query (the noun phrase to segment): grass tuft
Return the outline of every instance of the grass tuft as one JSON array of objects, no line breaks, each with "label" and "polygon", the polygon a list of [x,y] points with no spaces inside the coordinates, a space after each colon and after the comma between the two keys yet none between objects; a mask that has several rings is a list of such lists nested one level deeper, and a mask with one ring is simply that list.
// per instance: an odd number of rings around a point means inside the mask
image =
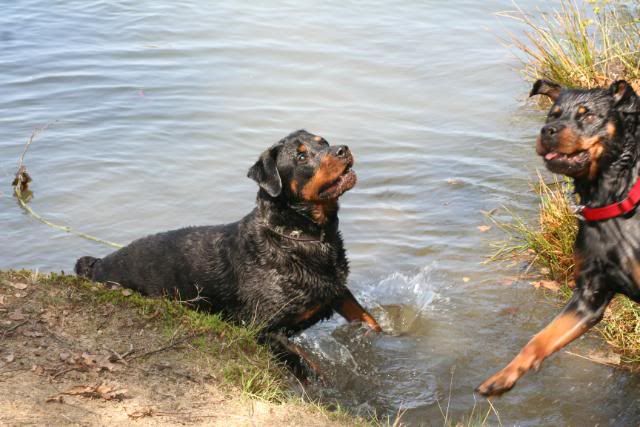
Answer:
[{"label": "grass tuft", "polygon": [[617,79],[624,79],[630,82],[636,90],[640,89],[640,9],[637,2],[626,2],[599,0],[580,2],[573,0],[561,0],[558,8],[550,13],[539,12],[532,16],[516,6],[516,12],[504,12],[499,15],[515,19],[523,23],[526,28],[523,36],[512,36],[511,41],[523,63],[522,73],[529,80],[545,78],[570,87],[592,88],[608,85]]}]

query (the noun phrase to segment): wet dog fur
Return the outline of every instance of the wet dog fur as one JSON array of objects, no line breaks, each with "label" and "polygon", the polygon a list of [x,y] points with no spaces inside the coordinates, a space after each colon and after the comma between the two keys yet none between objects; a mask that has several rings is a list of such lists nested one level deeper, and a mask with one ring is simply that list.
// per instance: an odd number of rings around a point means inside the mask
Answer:
[{"label": "wet dog fur", "polygon": [[[534,85],[530,95],[546,95],[553,103],[536,143],[536,150],[550,171],[571,177],[581,204],[590,207],[599,207],[612,204],[624,199],[633,185],[638,181],[640,170],[640,129],[638,125],[640,102],[630,85],[624,81],[617,81],[608,88],[585,90],[567,89],[549,81],[539,80]],[[608,304],[616,293],[622,293],[636,302],[640,302],[640,212],[635,209],[627,214],[601,221],[588,221],[580,218],[578,232],[574,247],[576,287],[571,298],[560,314],[545,328],[531,339],[516,357],[503,369],[482,383],[476,390],[483,395],[488,396],[500,395],[510,390],[528,370],[539,368],[543,360],[583,334],[600,321]]]},{"label": "wet dog fur", "polygon": [[265,151],[248,171],[248,177],[257,182],[259,190],[255,209],[240,221],[225,225],[190,227],[144,237],[103,258],[83,257],[77,261],[75,271],[79,275],[98,282],[114,282],[149,296],[179,295],[184,301],[198,297],[198,308],[223,315],[227,319],[242,324],[257,324],[260,328],[259,340],[268,344],[279,357],[303,377],[306,373],[302,362],[312,365],[301,349],[290,342],[288,337],[338,313],[350,321],[360,321],[377,331],[381,330],[377,322],[356,300],[346,285],[349,268],[341,234],[338,229],[338,198],[356,184],[351,151],[345,146],[332,146],[322,137],[301,130],[292,133]]}]

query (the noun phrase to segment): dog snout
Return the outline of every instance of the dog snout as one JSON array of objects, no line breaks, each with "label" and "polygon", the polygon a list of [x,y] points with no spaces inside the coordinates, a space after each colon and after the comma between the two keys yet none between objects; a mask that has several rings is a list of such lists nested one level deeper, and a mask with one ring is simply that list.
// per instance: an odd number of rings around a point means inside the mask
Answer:
[{"label": "dog snout", "polygon": [[541,136],[540,141],[542,145],[546,150],[550,151],[558,147],[558,135],[564,127],[563,125],[556,123],[552,123],[544,126],[541,130]]}]

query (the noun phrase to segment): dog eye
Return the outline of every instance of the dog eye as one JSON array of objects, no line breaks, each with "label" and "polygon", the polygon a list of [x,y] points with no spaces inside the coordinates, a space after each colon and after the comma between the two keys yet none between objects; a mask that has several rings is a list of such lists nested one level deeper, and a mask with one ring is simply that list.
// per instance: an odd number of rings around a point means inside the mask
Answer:
[{"label": "dog eye", "polygon": [[306,161],[308,157],[306,153],[305,152],[301,152],[297,154],[296,158],[298,162],[304,162]]}]

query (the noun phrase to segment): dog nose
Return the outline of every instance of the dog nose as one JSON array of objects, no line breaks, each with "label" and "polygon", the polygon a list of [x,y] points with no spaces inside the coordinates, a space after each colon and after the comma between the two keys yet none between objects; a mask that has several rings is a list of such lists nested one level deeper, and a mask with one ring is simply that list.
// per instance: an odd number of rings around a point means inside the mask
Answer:
[{"label": "dog nose", "polygon": [[554,135],[558,132],[558,127],[555,125],[546,125],[541,129],[541,133],[543,137],[550,137]]},{"label": "dog nose", "polygon": [[343,145],[336,147],[335,155],[340,158],[346,158],[350,155],[350,151],[348,147],[349,146]]}]

